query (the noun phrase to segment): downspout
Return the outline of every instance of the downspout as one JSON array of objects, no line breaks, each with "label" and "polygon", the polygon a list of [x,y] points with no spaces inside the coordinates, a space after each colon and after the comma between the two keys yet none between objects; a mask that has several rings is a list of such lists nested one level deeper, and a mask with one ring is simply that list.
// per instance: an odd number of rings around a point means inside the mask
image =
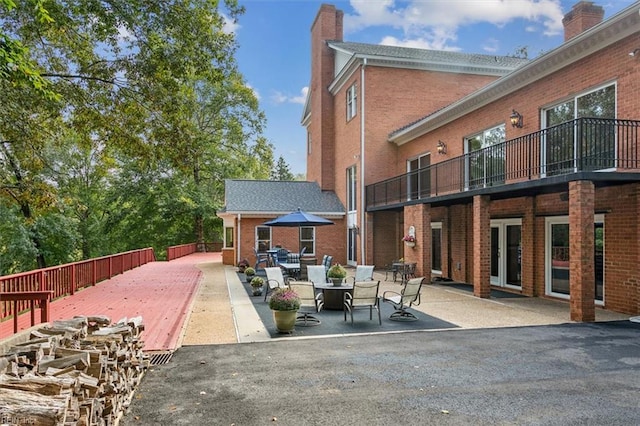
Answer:
[{"label": "downspout", "polygon": [[360,214],[360,229],[361,251],[361,259],[360,264],[366,264],[365,247],[366,236],[367,232],[365,222],[365,143],[365,68],[367,64],[367,59],[365,56],[361,70],[361,118],[360,165],[360,173],[361,177],[360,182],[361,205]]},{"label": "downspout", "polygon": [[237,215],[237,234],[236,238],[237,244],[236,243],[237,249],[236,258],[236,265],[240,262],[241,244],[241,215],[239,212]]}]

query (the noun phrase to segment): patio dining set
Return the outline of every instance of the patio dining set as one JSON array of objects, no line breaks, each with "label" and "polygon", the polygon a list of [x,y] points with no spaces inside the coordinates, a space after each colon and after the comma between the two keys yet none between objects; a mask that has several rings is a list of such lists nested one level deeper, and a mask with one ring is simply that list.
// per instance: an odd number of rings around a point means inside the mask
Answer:
[{"label": "patio dining set", "polygon": [[[424,281],[424,277],[410,278],[403,282],[401,291],[386,291],[379,295],[380,283],[373,278],[374,265],[360,265],[356,266],[354,275],[343,279],[336,285],[327,278],[327,269],[324,264],[318,265],[313,264],[305,265],[301,263],[305,272],[294,276],[287,275],[287,269],[281,266],[268,266],[264,268],[267,277],[264,301],[274,289],[287,287],[295,290],[302,302],[296,320],[296,326],[311,326],[320,325],[321,321],[318,314],[323,310],[339,310],[344,312],[344,322],[349,315],[352,325],[354,320],[354,311],[362,309],[369,309],[369,320],[373,320],[373,311],[377,313],[379,325],[383,325],[380,311],[380,301],[392,304],[395,312],[388,319],[396,321],[415,321],[419,319],[407,309],[420,303],[420,291]],[[331,256],[324,256],[323,261],[326,262],[326,258]]]}]

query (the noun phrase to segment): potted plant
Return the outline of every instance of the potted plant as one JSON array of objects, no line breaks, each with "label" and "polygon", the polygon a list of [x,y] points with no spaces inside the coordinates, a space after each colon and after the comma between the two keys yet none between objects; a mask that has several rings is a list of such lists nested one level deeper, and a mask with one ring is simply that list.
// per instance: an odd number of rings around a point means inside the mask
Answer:
[{"label": "potted plant", "polygon": [[238,263],[238,272],[243,273],[244,273],[246,268],[250,265],[247,259],[245,258]]},{"label": "potted plant", "polygon": [[301,302],[299,296],[295,291],[288,288],[277,288],[272,293],[269,299],[269,307],[272,311],[277,330],[282,333],[287,333],[293,331],[294,328],[298,310]]},{"label": "potted plant", "polygon": [[347,273],[346,269],[341,265],[336,263],[330,267],[327,273],[327,277],[332,281],[334,286],[340,286],[346,277]]},{"label": "potted plant", "polygon": [[252,288],[252,295],[257,296],[261,295],[263,290],[264,279],[258,276],[254,276],[251,280],[250,284]]},{"label": "potted plant", "polygon": [[247,266],[244,271],[246,279],[246,282],[251,282],[253,278],[255,275],[255,270],[253,267]]},{"label": "potted plant", "polygon": [[402,241],[404,241],[406,246],[410,247],[414,247],[416,243],[416,239],[414,235],[408,234],[402,238]]}]

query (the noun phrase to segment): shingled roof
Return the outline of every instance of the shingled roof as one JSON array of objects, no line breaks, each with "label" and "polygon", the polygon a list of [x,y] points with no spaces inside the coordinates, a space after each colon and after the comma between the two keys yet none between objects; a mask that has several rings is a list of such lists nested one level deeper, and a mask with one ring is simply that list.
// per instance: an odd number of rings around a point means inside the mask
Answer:
[{"label": "shingled roof", "polygon": [[225,184],[225,199],[226,205],[218,213],[236,213],[255,214],[259,213],[272,214],[284,214],[300,209],[307,212],[319,215],[345,215],[345,208],[333,191],[322,191],[319,185],[315,182],[290,181],[242,180],[226,179]]},{"label": "shingled roof", "polygon": [[503,68],[507,70],[512,70],[530,61],[529,60],[510,56],[501,56],[467,53],[459,52],[423,49],[360,43],[332,41],[328,43],[333,47],[353,54],[371,57],[377,57],[392,58],[398,60],[406,59],[428,63],[438,63],[442,64],[476,66],[480,67]]}]

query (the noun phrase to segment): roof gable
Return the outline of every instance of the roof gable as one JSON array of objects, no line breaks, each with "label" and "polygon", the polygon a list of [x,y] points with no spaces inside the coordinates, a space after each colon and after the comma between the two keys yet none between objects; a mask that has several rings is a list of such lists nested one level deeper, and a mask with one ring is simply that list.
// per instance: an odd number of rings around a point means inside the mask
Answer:
[{"label": "roof gable", "polygon": [[299,208],[306,212],[318,215],[344,215],[345,211],[344,207],[334,192],[330,191],[322,191],[316,182],[290,181],[242,180],[227,179],[225,183],[225,205],[219,213],[235,213],[254,214],[277,215],[294,211]]}]

